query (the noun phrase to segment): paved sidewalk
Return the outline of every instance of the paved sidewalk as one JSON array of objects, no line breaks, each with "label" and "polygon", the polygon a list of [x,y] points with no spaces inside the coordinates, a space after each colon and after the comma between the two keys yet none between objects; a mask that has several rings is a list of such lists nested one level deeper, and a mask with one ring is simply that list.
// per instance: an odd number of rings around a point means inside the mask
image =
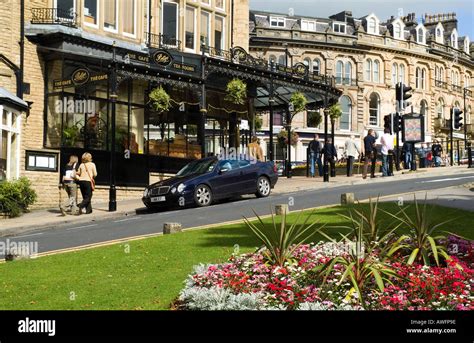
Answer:
[{"label": "paved sidewalk", "polygon": [[[72,215],[62,216],[58,208],[34,210],[17,218],[7,219],[0,220],[0,236],[5,236],[13,234],[16,232],[27,232],[29,227],[42,228],[55,228],[65,224],[76,223],[79,225],[100,220],[124,218],[135,215],[137,209],[143,209],[143,204],[140,199],[117,201],[117,212],[108,212],[108,203],[97,203],[93,202],[93,213],[89,215],[84,214],[80,216],[76,216]],[[369,179],[363,180],[361,175],[356,175],[350,178],[343,176],[338,176],[335,178],[331,178],[329,183],[324,183],[320,177],[314,178],[308,178],[299,176],[288,179],[285,177],[280,177],[273,192],[275,194],[289,193],[301,190],[306,190],[326,188],[332,188],[340,186],[378,183],[399,180],[441,175],[446,176],[462,173],[468,173],[473,176],[474,170],[462,166],[460,167],[456,166],[447,168],[438,168],[420,169],[416,172],[411,172],[405,171],[395,172],[395,176],[391,177],[378,177],[374,179]]]}]

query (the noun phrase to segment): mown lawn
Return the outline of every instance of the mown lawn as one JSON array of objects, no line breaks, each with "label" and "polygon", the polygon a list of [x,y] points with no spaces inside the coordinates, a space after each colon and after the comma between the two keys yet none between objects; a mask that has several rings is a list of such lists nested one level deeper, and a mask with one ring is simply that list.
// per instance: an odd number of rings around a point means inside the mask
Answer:
[{"label": "mown lawn", "polygon": [[[52,309],[119,309],[167,309],[182,287],[184,281],[194,265],[201,263],[213,263],[226,261],[238,244],[240,252],[252,251],[259,244],[247,227],[242,224],[236,224],[208,229],[185,232],[173,235],[162,236],[126,243],[28,260],[11,262],[0,264],[0,309],[24,309],[29,310]],[[450,218],[456,219],[442,228],[474,240],[474,213],[442,207],[434,207],[432,212],[433,220],[440,222]],[[335,207],[317,210],[313,216],[330,225],[340,225],[345,223],[338,213],[347,212],[347,208]],[[380,206],[393,213],[397,212],[397,206],[391,203]],[[338,229],[327,228],[325,231],[337,236]],[[322,237],[315,234],[310,240],[319,241]],[[393,221],[385,214],[384,221],[388,224]],[[293,213],[290,218],[296,218]]]}]

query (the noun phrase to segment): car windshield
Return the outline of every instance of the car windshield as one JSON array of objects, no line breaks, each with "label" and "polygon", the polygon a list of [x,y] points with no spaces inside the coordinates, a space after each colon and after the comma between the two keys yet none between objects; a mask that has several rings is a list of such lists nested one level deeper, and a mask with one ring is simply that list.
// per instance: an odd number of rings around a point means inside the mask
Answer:
[{"label": "car windshield", "polygon": [[217,162],[217,160],[211,159],[210,160],[206,160],[196,161],[190,163],[183,167],[177,174],[177,176],[186,176],[194,174],[203,174],[209,172],[213,170]]}]

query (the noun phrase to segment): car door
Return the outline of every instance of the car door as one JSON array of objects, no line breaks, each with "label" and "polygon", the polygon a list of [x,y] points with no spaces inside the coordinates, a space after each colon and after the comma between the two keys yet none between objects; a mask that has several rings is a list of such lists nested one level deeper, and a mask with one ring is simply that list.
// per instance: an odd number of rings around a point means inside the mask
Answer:
[{"label": "car door", "polygon": [[255,161],[254,163],[248,160],[240,160],[239,163],[241,170],[241,188],[243,194],[252,193],[256,192],[258,173],[258,162]]},{"label": "car door", "polygon": [[237,160],[220,160],[217,167],[217,172],[210,181],[214,197],[217,198],[223,198],[237,194],[238,194],[241,173],[238,162]]}]

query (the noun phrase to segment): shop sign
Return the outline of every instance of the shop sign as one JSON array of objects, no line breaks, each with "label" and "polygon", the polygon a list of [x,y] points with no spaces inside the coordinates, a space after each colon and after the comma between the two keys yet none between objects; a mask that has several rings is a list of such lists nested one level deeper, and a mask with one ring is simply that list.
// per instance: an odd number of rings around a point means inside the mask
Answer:
[{"label": "shop sign", "polygon": [[78,68],[72,73],[70,78],[62,80],[53,80],[53,88],[73,87],[77,87],[82,86],[90,82],[94,82],[106,80],[108,79],[108,73],[91,74],[89,70],[85,68]]},{"label": "shop sign", "polygon": [[169,66],[172,63],[173,59],[171,55],[171,54],[164,50],[156,50],[152,55],[152,62],[160,66],[165,67]]},{"label": "shop sign", "polygon": [[296,63],[293,67],[293,74],[298,77],[307,77],[309,72],[308,65],[307,67],[304,63],[298,62],[300,63]]},{"label": "shop sign", "polygon": [[133,61],[143,63],[150,63],[150,56],[145,54],[135,53],[127,53],[124,58],[124,62],[128,64],[129,63],[133,60]]}]

